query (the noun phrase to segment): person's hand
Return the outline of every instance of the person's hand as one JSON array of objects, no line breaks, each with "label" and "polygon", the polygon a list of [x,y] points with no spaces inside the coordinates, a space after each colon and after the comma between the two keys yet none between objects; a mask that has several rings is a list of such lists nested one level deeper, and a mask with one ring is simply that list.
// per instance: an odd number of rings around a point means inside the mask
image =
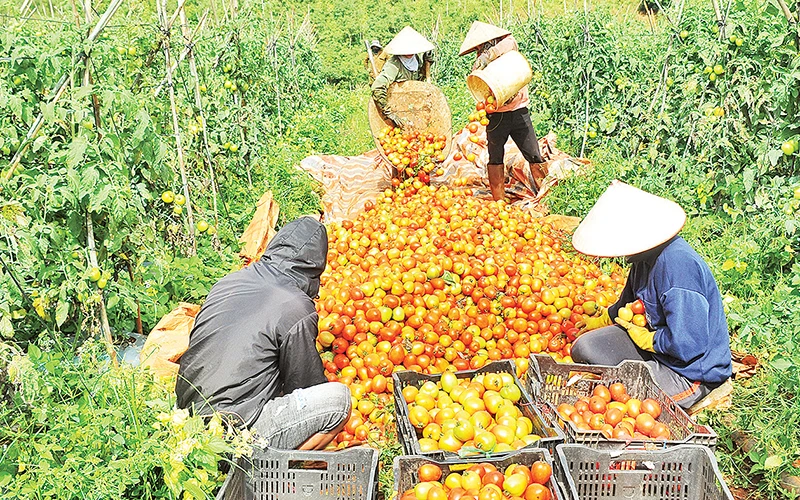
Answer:
[{"label": "person's hand", "polygon": [[616,323],[626,329],[630,337],[638,347],[646,351],[655,352],[653,347],[654,341],[654,336],[655,332],[651,331],[646,328],[637,326],[618,317],[615,320]]},{"label": "person's hand", "polygon": [[386,118],[393,122],[397,127],[402,128],[406,127],[408,125],[408,121],[400,117],[392,111],[387,110],[385,113]]},{"label": "person's hand", "polygon": [[433,64],[434,60],[434,57],[433,50],[431,50],[424,53],[423,54],[423,61],[426,62]]},{"label": "person's hand", "polygon": [[481,55],[477,57],[475,65],[475,70],[484,69],[490,63],[495,59],[493,49],[489,48],[481,53]]},{"label": "person's hand", "polygon": [[577,323],[576,326],[579,330],[579,335],[589,331],[608,326],[613,324],[609,316],[607,308],[598,309],[599,314],[589,317],[582,321]]}]

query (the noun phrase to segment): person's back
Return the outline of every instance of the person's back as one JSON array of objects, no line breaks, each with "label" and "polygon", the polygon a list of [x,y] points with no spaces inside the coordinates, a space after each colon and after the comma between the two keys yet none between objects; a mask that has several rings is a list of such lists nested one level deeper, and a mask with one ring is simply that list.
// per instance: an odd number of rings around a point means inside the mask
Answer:
[{"label": "person's back", "polygon": [[[177,384],[178,406],[206,415],[214,410],[238,415],[249,428],[257,422],[267,404],[298,389],[311,387],[326,382],[320,357],[315,348],[318,317],[313,300],[319,290],[319,277],[326,266],[327,238],[324,226],[310,218],[301,218],[286,225],[271,241],[263,257],[249,267],[226,276],[212,288],[191,332],[189,348],[181,359]],[[349,393],[347,403],[349,413]]]}]

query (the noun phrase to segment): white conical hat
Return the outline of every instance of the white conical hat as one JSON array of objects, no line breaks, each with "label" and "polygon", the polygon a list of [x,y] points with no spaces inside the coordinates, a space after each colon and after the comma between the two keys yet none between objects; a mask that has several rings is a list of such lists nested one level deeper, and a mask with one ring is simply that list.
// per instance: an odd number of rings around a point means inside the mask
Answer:
[{"label": "white conical hat", "polygon": [[464,55],[474,50],[480,45],[493,39],[509,35],[510,31],[504,29],[496,26],[478,21],[474,21],[460,48],[459,56]]},{"label": "white conical hat", "polygon": [[434,45],[418,32],[409,26],[406,26],[388,43],[384,49],[385,52],[391,55],[410,55],[423,53],[435,49]]},{"label": "white conical hat", "polygon": [[598,200],[577,228],[572,238],[573,247],[583,254],[601,257],[617,257],[634,255],[651,249],[669,240],[679,232],[685,223],[686,215],[682,208],[674,202],[654,195],[619,181],[615,179]]}]

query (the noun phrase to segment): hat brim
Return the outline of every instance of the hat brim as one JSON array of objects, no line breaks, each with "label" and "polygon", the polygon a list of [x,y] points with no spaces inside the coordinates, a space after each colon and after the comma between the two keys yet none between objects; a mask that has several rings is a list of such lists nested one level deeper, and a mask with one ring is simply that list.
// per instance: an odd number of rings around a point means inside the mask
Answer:
[{"label": "hat brim", "polygon": [[435,49],[435,46],[422,35],[409,26],[407,26],[396,35],[383,49],[387,54],[394,55],[412,55],[427,52]]},{"label": "hat brim", "polygon": [[587,255],[599,257],[618,257],[635,255],[651,249],[669,240],[680,232],[686,221],[686,213],[677,203],[651,194],[622,182],[615,180],[600,197],[573,234],[572,241],[573,247],[579,252]]},{"label": "hat brim", "polygon": [[512,34],[508,30],[486,23],[474,21],[462,44],[459,51],[459,56],[465,55],[477,49],[477,47],[489,41]]}]

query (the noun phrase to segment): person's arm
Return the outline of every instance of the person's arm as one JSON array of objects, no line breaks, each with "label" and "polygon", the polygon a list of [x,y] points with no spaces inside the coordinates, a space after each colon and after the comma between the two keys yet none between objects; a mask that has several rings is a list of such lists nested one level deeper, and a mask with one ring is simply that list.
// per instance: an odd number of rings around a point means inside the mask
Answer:
[{"label": "person's arm", "polygon": [[493,46],[481,53],[477,58],[473,69],[482,69],[497,58],[506,53],[514,50],[518,50],[518,45],[515,39],[510,35],[508,35]]},{"label": "person's arm", "polygon": [[661,300],[666,319],[667,325],[656,328],[653,343],[655,353],[662,353],[687,363],[703,355],[708,348],[708,340],[710,336],[709,313],[709,304],[705,296],[696,291],[680,288],[672,288],[663,294]]},{"label": "person's arm", "polygon": [[327,381],[321,359],[317,351],[315,342],[318,332],[318,313],[313,312],[297,323],[290,331],[283,335],[281,339],[279,359],[279,368],[283,385],[283,394],[288,394],[296,389],[310,387]]},{"label": "person's arm", "polygon": [[381,112],[384,112],[387,102],[387,94],[388,86],[396,80],[399,70],[393,61],[387,61],[384,65],[382,70],[373,83],[371,88],[372,92],[372,97],[376,105]]}]

